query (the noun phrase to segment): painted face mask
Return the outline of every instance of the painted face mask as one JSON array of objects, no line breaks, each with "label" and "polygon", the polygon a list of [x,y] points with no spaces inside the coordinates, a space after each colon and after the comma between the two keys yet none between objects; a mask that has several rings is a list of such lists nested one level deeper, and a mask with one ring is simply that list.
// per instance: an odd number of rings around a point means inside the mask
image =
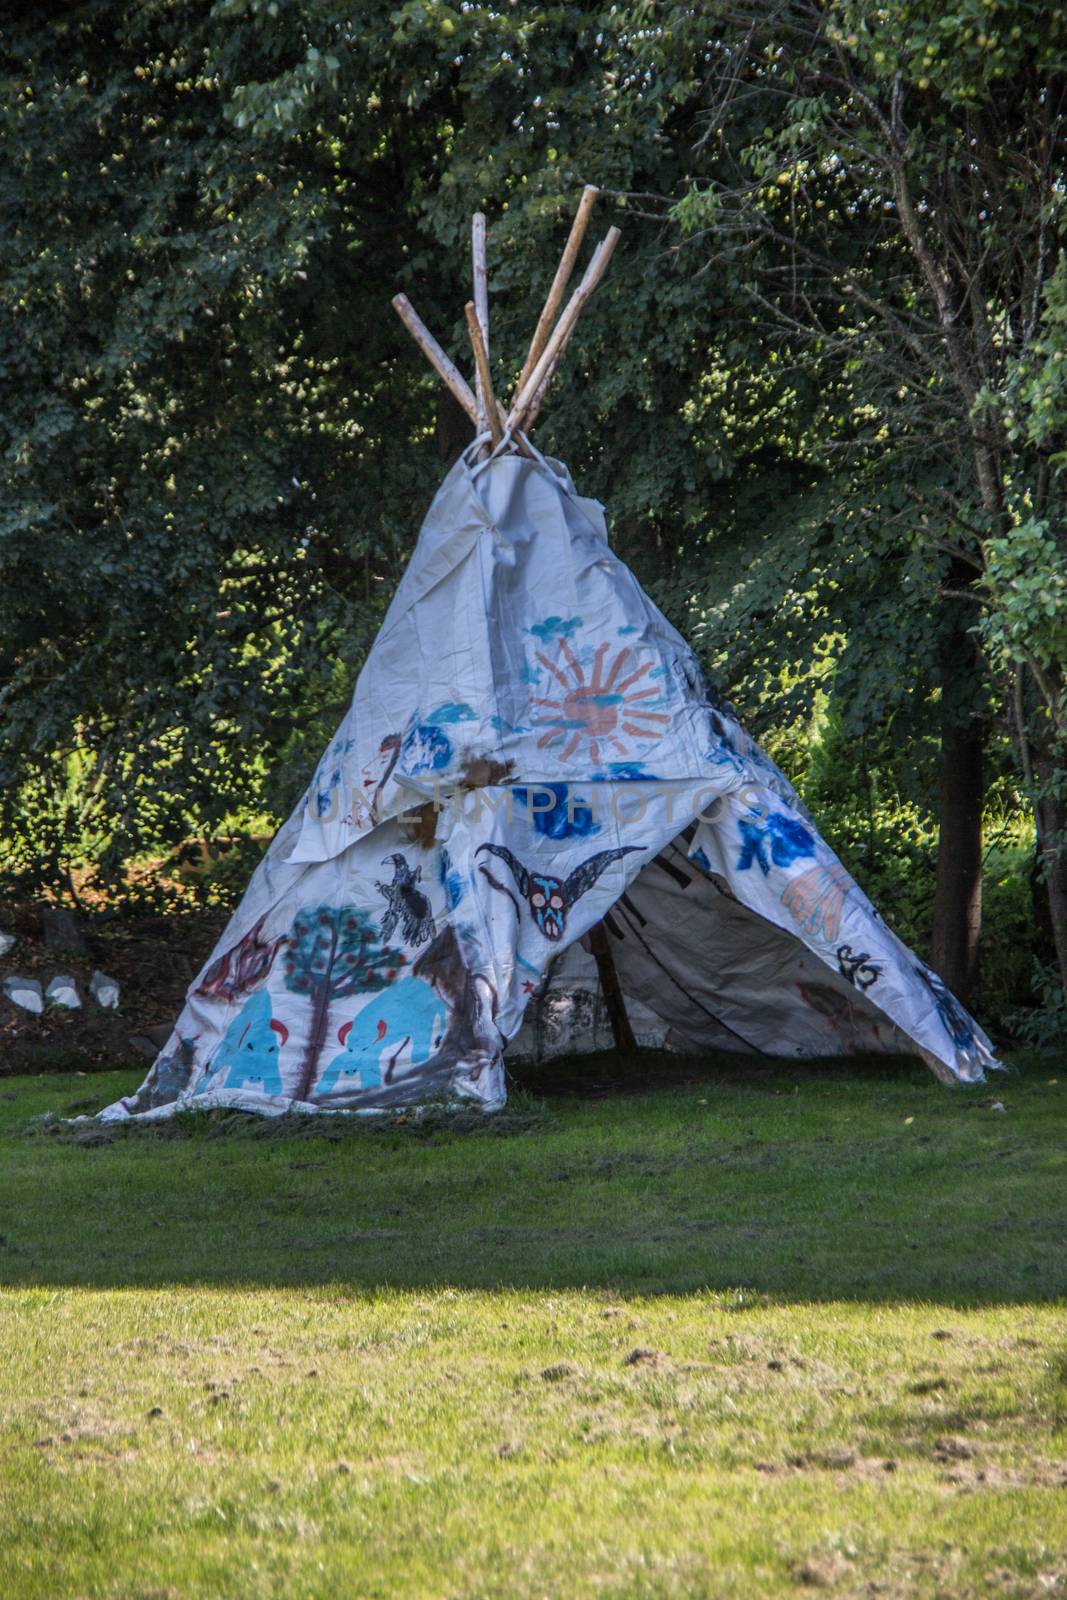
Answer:
[{"label": "painted face mask", "polygon": [[[529,871],[506,846],[487,843],[480,846],[477,853],[488,851],[505,861],[539,931],[551,942],[558,942],[565,933],[568,911],[580,897],[593,887],[608,865],[640,847],[628,846],[599,852],[580,864],[564,879]],[[510,895],[510,890],[496,879],[485,864],[480,864],[483,874],[494,888]]]}]

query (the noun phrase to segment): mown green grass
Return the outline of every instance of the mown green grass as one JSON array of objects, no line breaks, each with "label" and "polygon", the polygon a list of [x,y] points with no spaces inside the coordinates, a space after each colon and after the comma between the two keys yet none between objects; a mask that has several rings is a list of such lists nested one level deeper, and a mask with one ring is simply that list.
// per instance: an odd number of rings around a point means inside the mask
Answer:
[{"label": "mown green grass", "polygon": [[282,1127],[231,1118],[97,1140],[96,1130],[32,1131],[41,1112],[74,1115],[133,1087],[130,1074],[0,1080],[0,1596],[479,1597],[865,1595],[1038,1595],[1067,1593],[1067,1088],[1047,1066],[953,1095],[915,1068],[769,1069],[711,1063],[658,1091],[517,1098],[501,1119]]}]

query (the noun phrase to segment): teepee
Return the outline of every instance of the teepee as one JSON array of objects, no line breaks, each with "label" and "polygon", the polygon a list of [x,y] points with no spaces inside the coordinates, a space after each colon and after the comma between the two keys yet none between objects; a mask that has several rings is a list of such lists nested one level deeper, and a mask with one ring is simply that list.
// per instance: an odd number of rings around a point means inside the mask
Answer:
[{"label": "teepee", "polygon": [[611,228],[560,314],[596,193],[586,190],[509,406],[497,404],[489,363],[483,217],[473,222],[474,300],[466,308],[476,377],[473,390],[401,295],[393,305],[478,431],[439,489],[344,718],[299,805],[269,847],[219,944],[193,983],[171,1038],[139,1090],[100,1114],[111,1120],[214,1105],[264,1111],[375,1110],[442,1097],[497,1109],[505,1099],[503,1053],[511,1040],[538,1050],[618,1041],[798,1057],[843,1053],[916,1051],[943,1081],[977,1081],[994,1061],[988,1040],[936,975],[899,941],[822,838],[792,787],[707,682],[692,652],[610,548],[602,506],[578,494],[563,464],[541,457],[528,436],[585,303],[603,276],[619,234]]}]

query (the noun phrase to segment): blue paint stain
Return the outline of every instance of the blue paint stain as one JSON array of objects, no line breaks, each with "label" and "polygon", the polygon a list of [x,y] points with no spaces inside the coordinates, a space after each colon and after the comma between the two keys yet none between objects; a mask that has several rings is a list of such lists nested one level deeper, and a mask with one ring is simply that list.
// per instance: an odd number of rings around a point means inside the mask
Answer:
[{"label": "blue paint stain", "polygon": [[640,632],[642,630],[636,625],[627,625],[618,627],[617,632],[619,636],[623,636],[632,635]]},{"label": "blue paint stain", "polygon": [[696,864],[705,872],[709,873],[712,871],[710,862],[703,848],[698,846],[695,850],[690,853],[688,859]]},{"label": "blue paint stain", "polygon": [[914,970],[932,997],[943,1027],[958,1050],[965,1051],[972,1049],[976,1041],[972,1019],[938,975],[929,968],[916,964]]},{"label": "blue paint stain", "polygon": [[588,780],[594,782],[643,781],[661,781],[658,775],[649,771],[640,763],[614,762],[607,764],[605,769],[591,773]]},{"label": "blue paint stain", "polygon": [[426,721],[430,724],[452,724],[478,720],[477,715],[467,703],[445,703],[427,716]]},{"label": "blue paint stain", "polygon": [[755,861],[765,876],[769,873],[771,863],[783,869],[802,857],[815,857],[813,836],[799,821],[782,813],[771,813],[760,823],[742,819],[738,824],[742,845],[737,864],[737,870],[748,870]]},{"label": "blue paint stain", "polygon": [[[519,803],[528,807],[535,831],[546,837],[557,839],[588,837],[600,832],[600,824],[595,820],[591,808],[576,798],[568,805],[569,786],[565,784],[537,785],[532,791],[524,786],[517,786],[510,791]],[[545,800],[549,791],[553,797],[552,806],[546,806]]]},{"label": "blue paint stain", "polygon": [[417,724],[404,739],[401,752],[401,769],[408,775],[440,770],[447,766],[452,756],[452,745],[447,736],[433,724]]},{"label": "blue paint stain", "polygon": [[327,789],[318,789],[316,793],[316,814],[320,820],[329,814],[333,806],[333,798],[332,791],[339,784],[341,775],[339,769],[331,774]]},{"label": "blue paint stain", "polygon": [[441,848],[439,863],[439,880],[445,892],[449,909],[455,909],[463,898],[466,891],[464,875],[453,867],[447,848]]},{"label": "blue paint stain", "polygon": [[568,619],[564,619],[558,616],[551,616],[536,624],[526,631],[548,644],[553,638],[568,638],[582,625],[582,617],[576,616]]},{"label": "blue paint stain", "polygon": [[726,766],[743,775],[747,769],[744,759],[737,753],[729,736],[724,733],[720,739],[718,745],[708,750],[705,754],[705,758],[711,766]]},{"label": "blue paint stain", "polygon": [[[354,748],[356,741],[352,738],[344,740],[337,737],[321,762],[312,786],[315,793],[316,814],[320,819],[330,814],[334,803],[332,791],[341,783],[343,769],[342,764],[343,758]],[[339,758],[326,778],[327,760],[330,755]]]}]

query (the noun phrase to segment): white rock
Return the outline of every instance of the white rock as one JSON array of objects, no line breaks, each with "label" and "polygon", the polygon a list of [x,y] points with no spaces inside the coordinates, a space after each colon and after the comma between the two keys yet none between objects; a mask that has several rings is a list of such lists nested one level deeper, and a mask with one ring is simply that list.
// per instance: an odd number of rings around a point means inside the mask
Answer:
[{"label": "white rock", "polygon": [[0,932],[0,957],[4,956],[14,947],[17,942],[17,937],[11,934]]},{"label": "white rock", "polygon": [[120,994],[120,987],[117,981],[108,977],[99,971],[94,971],[91,978],[89,988],[92,995],[100,1007],[108,1009],[117,1008]]},{"label": "white rock", "polygon": [[1004,1103],[999,1101],[996,1101],[991,1105],[989,1109],[995,1112],[1005,1113],[1007,1109]]},{"label": "white rock", "polygon": [[45,991],[45,999],[51,1003],[67,1009],[79,1009],[82,1003],[77,991],[76,983],[73,977],[58,975],[52,979]]},{"label": "white rock", "polygon": [[36,980],[18,977],[8,977],[3,980],[2,993],[16,1006],[36,1014],[43,1013],[43,1002],[41,985]]}]

